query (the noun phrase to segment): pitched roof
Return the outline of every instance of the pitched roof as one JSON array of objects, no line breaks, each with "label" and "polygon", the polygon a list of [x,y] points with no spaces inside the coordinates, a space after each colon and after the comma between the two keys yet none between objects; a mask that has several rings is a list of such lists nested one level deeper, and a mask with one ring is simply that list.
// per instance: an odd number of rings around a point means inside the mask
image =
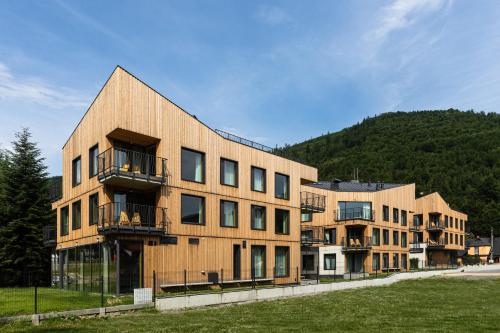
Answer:
[{"label": "pitched roof", "polygon": [[373,183],[350,181],[344,181],[336,180],[334,181],[322,181],[314,183],[306,184],[310,186],[330,190],[340,192],[375,192],[398,187],[408,185],[406,184],[384,183],[377,182]]},{"label": "pitched roof", "polygon": [[467,239],[465,243],[466,248],[474,247],[479,246],[489,246],[491,245],[490,238],[486,237],[480,237],[482,238],[471,239]]}]

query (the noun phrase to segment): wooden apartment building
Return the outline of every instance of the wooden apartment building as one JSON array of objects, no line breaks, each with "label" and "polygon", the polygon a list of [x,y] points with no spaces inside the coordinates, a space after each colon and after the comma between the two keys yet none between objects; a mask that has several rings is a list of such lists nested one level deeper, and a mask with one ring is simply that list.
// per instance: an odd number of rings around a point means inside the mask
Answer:
[{"label": "wooden apartment building", "polygon": [[57,212],[57,238],[53,258],[53,282],[64,288],[83,290],[98,290],[102,275],[105,292],[128,293],[134,288],[151,286],[153,270],[162,288],[181,286],[186,278],[189,284],[200,285],[219,282],[222,278],[225,282],[265,281],[274,278],[277,283],[292,283],[298,279],[296,272],[300,266],[300,244],[301,184],[317,181],[317,169],[274,155],[271,149],[220,131],[213,130],[123,69],[117,66],[63,147],[63,174],[62,197],[52,205]]}]

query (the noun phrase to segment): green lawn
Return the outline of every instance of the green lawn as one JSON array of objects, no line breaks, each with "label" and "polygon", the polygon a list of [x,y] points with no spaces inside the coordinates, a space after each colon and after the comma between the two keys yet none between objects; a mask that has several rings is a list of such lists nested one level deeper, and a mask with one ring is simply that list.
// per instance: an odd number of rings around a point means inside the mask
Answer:
[{"label": "green lawn", "polygon": [[[100,307],[101,301],[100,294],[75,291],[71,291],[52,288],[38,288],[38,313],[54,311],[59,311]],[[34,311],[34,288],[0,288],[0,317],[22,314],[32,314]],[[125,296],[119,297],[105,295],[105,302],[106,306],[133,303],[133,296]]]},{"label": "green lawn", "polygon": [[277,301],[183,311],[172,313],[158,313],[152,310],[106,318],[76,319],[55,319],[42,322],[41,326],[35,327],[27,323],[12,323],[0,328],[2,332],[32,331],[37,332],[283,332],[324,332],[341,331],[374,332],[378,331],[393,332],[500,332],[500,279],[435,278],[400,282],[391,286],[359,289]]}]

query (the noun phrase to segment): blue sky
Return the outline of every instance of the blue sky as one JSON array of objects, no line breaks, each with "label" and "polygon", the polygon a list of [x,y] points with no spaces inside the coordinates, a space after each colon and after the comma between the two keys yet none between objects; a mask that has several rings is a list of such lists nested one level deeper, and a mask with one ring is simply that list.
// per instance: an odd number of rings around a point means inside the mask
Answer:
[{"label": "blue sky", "polygon": [[223,129],[270,146],[293,143],[350,126],[366,117],[390,111],[404,110],[460,108],[498,112],[500,107],[500,1],[430,0],[349,1],[92,1],[1,1],[0,6],[0,148],[9,148],[15,132],[22,127],[30,127],[45,157],[51,174],[61,174],[61,148],[114,67],[119,64],[213,128]]}]

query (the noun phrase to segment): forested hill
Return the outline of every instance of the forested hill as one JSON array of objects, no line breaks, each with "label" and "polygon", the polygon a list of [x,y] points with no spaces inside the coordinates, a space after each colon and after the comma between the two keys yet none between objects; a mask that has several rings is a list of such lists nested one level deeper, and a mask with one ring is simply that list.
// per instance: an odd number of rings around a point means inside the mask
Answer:
[{"label": "forested hill", "polygon": [[410,183],[415,182],[417,187],[417,194],[439,191],[452,207],[468,213],[473,234],[489,235],[490,226],[494,226],[496,235],[500,235],[500,115],[495,113],[462,112],[457,110],[436,111],[394,112],[363,120],[362,122],[338,132],[324,135],[298,144],[281,148],[283,155],[319,168],[319,179],[326,180],[337,178],[345,180],[352,179],[353,169],[358,168],[360,180]]}]

